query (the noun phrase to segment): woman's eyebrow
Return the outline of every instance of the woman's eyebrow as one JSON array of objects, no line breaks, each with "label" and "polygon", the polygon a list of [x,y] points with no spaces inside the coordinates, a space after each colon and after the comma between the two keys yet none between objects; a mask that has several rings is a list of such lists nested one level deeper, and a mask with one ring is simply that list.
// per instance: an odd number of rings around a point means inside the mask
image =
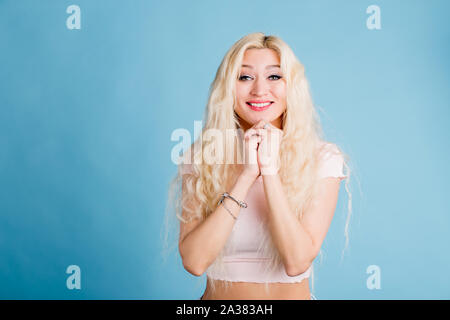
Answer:
[{"label": "woman's eyebrow", "polygon": [[[265,67],[267,68],[265,69],[274,68],[280,68],[280,65],[269,65]],[[253,69],[253,66],[244,64],[243,63],[242,67],[246,67],[252,69]]]}]

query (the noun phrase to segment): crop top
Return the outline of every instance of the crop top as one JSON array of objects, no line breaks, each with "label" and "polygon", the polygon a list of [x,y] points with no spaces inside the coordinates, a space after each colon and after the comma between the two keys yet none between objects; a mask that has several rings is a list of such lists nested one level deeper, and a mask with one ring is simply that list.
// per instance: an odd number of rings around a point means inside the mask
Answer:
[{"label": "crop top", "polygon": [[[304,273],[292,277],[287,275],[285,268],[281,264],[274,272],[266,273],[264,268],[267,264],[269,259],[262,256],[258,256],[257,249],[264,236],[267,236],[268,230],[257,228],[261,224],[262,216],[268,214],[268,207],[265,196],[262,176],[259,176],[251,187],[244,201],[249,206],[241,211],[229,237],[227,243],[237,243],[238,247],[234,254],[224,254],[223,259],[224,264],[222,268],[215,267],[214,263],[207,269],[206,273],[209,278],[217,280],[264,283],[271,282],[291,283],[300,282],[304,279],[309,277],[311,273],[311,265]],[[343,172],[344,157],[339,152],[334,144],[324,142],[325,146],[318,172],[319,177],[337,177],[341,180],[347,177]],[[191,165],[187,164],[181,164],[181,174],[190,173]]]}]

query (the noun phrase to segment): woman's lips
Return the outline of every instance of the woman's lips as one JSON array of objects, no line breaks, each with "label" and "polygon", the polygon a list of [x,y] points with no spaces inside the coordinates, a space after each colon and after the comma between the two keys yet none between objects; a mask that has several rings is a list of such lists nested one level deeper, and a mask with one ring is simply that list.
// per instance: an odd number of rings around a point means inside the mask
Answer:
[{"label": "woman's lips", "polygon": [[245,103],[253,110],[256,111],[263,111],[269,108],[273,103],[273,101],[264,101],[262,102],[250,101]]}]

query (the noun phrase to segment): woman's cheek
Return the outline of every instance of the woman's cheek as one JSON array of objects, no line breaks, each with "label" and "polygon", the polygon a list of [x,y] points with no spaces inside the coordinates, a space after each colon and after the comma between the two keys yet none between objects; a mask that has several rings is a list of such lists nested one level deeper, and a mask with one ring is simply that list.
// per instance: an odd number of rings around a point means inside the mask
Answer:
[{"label": "woman's cheek", "polygon": [[236,89],[236,96],[238,100],[238,101],[242,101],[246,99],[249,93],[248,92],[249,90],[245,87],[247,86],[240,84],[242,85],[237,86]]},{"label": "woman's cheek", "polygon": [[284,83],[279,83],[281,84],[277,84],[273,91],[275,94],[277,99],[281,101],[279,102],[285,101],[286,97],[286,87]]}]

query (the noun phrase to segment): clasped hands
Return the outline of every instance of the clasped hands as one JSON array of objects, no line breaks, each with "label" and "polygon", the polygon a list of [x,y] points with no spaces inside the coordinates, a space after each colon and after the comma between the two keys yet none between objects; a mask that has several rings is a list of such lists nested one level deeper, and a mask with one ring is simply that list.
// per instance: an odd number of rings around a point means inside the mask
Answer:
[{"label": "clasped hands", "polygon": [[262,120],[256,124],[245,132],[244,137],[245,159],[244,172],[258,178],[259,175],[277,175],[279,168],[279,157],[280,147],[283,131],[270,124]]}]

